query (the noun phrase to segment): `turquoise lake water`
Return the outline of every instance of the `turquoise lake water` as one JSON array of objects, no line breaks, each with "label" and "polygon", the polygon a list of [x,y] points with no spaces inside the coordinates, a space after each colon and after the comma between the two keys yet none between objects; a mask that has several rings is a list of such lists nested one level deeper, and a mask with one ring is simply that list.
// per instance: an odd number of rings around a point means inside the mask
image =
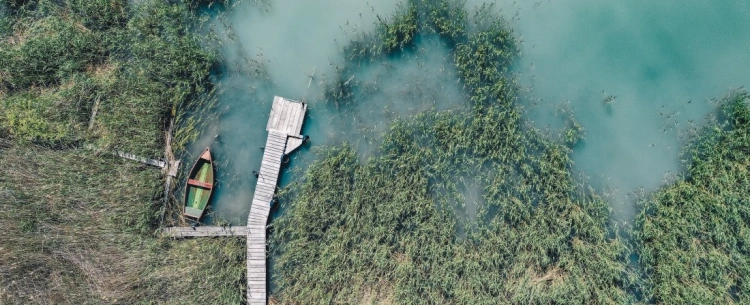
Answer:
[{"label": "turquoise lake water", "polygon": [[[680,148],[691,133],[717,111],[713,101],[750,82],[750,3],[739,1],[706,2],[698,1],[610,1],[577,0],[529,2],[497,1],[495,7],[521,39],[521,56],[513,68],[523,87],[520,104],[526,109],[526,116],[536,127],[554,132],[564,125],[566,115],[571,113],[586,130],[585,140],[573,148],[574,169],[611,201],[617,219],[630,220],[635,211],[634,196],[640,192],[647,194],[675,177],[680,171]],[[433,108],[446,109],[462,107],[465,103],[447,47],[435,38],[424,37],[419,40],[415,52],[380,62],[362,65],[341,76],[357,84],[355,94],[356,105],[338,108],[332,106],[323,99],[323,89],[335,78],[335,66],[343,64],[342,47],[360,33],[373,30],[377,14],[388,16],[398,9],[398,1],[246,1],[228,11],[224,22],[216,22],[220,33],[232,29],[222,50],[228,69],[217,82],[220,86],[220,118],[211,124],[209,132],[193,146],[196,153],[211,143],[217,162],[217,187],[213,201],[214,217],[207,217],[206,223],[218,218],[237,224],[245,224],[256,180],[250,173],[259,168],[266,137],[265,127],[274,94],[308,102],[311,106],[302,130],[312,138],[312,147],[351,142],[362,156],[372,154],[384,129],[393,119]],[[294,154],[289,170],[301,170],[315,155],[306,147]],[[301,175],[287,172],[282,175],[282,185]],[[469,0],[465,5],[470,9],[483,2]]]},{"label": "turquoise lake water", "polygon": [[[522,6],[500,5],[506,15],[515,16],[511,24],[523,41],[522,54],[516,68],[524,85],[532,89],[523,104],[528,108],[529,117],[538,128],[563,126],[559,109],[568,106],[586,130],[586,140],[574,149],[575,168],[590,178],[589,182],[603,193],[609,194],[617,218],[629,220],[634,212],[633,195],[641,191],[648,193],[674,178],[681,168],[679,155],[692,130],[706,122],[706,116],[716,114],[715,101],[732,91],[750,83],[750,3],[743,1],[600,1],[578,0],[574,1],[559,1],[525,2]],[[609,97],[615,97],[612,103],[603,102]]]}]

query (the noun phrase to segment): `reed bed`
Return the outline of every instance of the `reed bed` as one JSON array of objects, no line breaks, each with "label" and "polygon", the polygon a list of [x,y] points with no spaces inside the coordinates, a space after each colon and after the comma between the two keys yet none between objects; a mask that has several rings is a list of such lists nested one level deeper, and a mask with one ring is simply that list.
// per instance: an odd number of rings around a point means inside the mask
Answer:
[{"label": "reed bed", "polygon": [[[642,200],[635,227],[623,229],[611,221],[608,203],[572,174],[571,146],[584,139],[584,129],[570,116],[567,128],[558,135],[545,134],[524,122],[518,101],[519,91],[509,67],[518,53],[517,39],[491,5],[467,12],[462,1],[407,1],[393,17],[381,17],[376,32],[362,34],[344,50],[347,60],[325,92],[326,101],[339,107],[353,107],[362,88],[348,77],[364,62],[375,63],[408,53],[422,36],[437,35],[450,47],[460,82],[466,93],[465,107],[444,111],[432,110],[394,120],[384,132],[381,145],[372,157],[359,156],[352,144],[314,149],[318,157],[299,182],[281,192],[288,209],[270,228],[277,290],[271,301],[281,304],[644,304],[748,304],[750,270],[748,246],[750,142],[749,94],[740,91],[724,99],[724,113],[685,148],[685,175]],[[204,46],[214,39],[195,10],[232,7],[230,1],[187,2],[84,0],[0,1],[0,241],[0,304],[241,304],[245,295],[245,249],[242,237],[173,241],[154,234],[160,225],[181,223],[174,197],[163,206],[163,176],[158,170],[103,153],[116,148],[148,157],[180,156],[217,111],[210,75],[224,69],[217,54]],[[175,130],[172,151],[164,152],[164,132],[174,118]]]},{"label": "reed bed", "polygon": [[[161,238],[156,231],[167,213],[177,206],[173,198],[164,206],[164,176],[160,170],[110,155],[110,150],[120,150],[155,159],[184,154],[185,145],[196,138],[215,103],[209,76],[219,60],[215,52],[202,46],[210,38],[199,35],[200,21],[195,10],[210,2],[75,0],[63,1],[29,0],[3,2],[0,23],[0,216],[0,304],[240,304],[244,298],[245,242],[243,238],[224,238],[180,241]],[[165,152],[165,133],[173,119],[175,130],[171,150]]]},{"label": "reed bed", "polygon": [[[362,61],[375,61],[409,51],[413,41],[409,37],[436,34],[453,46],[453,58],[468,97],[466,110],[429,111],[396,120],[385,133],[377,155],[361,160],[350,145],[318,149],[319,161],[312,164],[301,182],[288,191],[290,203],[286,214],[273,221],[272,243],[277,255],[275,281],[279,288],[276,296],[281,304],[337,303],[462,304],[564,304],[605,303],[630,304],[636,299],[627,291],[638,279],[627,265],[629,247],[609,224],[609,208],[606,202],[572,178],[570,151],[562,139],[552,139],[525,125],[516,101],[517,87],[507,68],[517,53],[516,40],[500,18],[488,12],[478,12],[472,20],[459,2],[445,1],[413,1],[387,23],[373,36],[364,35],[347,49],[352,70]],[[354,87],[342,75],[341,82],[333,84],[327,96],[329,102],[340,107],[351,106]],[[479,202],[469,202],[460,190],[479,186]],[[406,36],[390,29],[411,28],[414,19],[418,26],[416,34]],[[475,204],[475,215],[469,212]]]},{"label": "reed bed", "polygon": [[700,135],[686,150],[686,171],[678,181],[663,188],[642,202],[641,212],[638,216],[634,236],[644,274],[644,295],[646,300],[662,304],[746,304],[750,301],[750,247],[750,161],[750,96],[747,92],[738,92],[726,98],[723,103],[723,114],[719,122],[707,126]]}]

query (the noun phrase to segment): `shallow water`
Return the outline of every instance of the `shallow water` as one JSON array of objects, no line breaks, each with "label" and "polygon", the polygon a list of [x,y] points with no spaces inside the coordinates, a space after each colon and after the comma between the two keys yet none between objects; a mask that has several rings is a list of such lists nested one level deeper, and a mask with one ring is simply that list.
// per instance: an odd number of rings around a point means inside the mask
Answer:
[{"label": "shallow water", "polygon": [[[525,91],[521,98],[529,120],[542,129],[558,130],[563,127],[568,108],[587,131],[585,139],[573,148],[574,167],[611,201],[619,219],[630,219],[634,211],[634,193],[651,191],[674,178],[680,170],[679,153],[691,130],[703,123],[706,116],[715,113],[714,100],[750,82],[750,19],[744,18],[750,11],[750,4],[736,0],[709,4],[694,0],[678,2],[625,1],[604,3],[591,0],[528,2],[499,1],[495,4],[522,40],[522,55],[515,67]],[[430,108],[449,109],[465,104],[448,51],[436,38],[420,37],[416,49],[399,56],[361,65],[340,76],[353,83],[355,88],[351,104],[337,107],[323,95],[323,89],[337,78],[333,68],[343,63],[342,46],[375,28],[376,14],[387,16],[397,10],[398,1],[357,2],[328,0],[300,2],[285,0],[269,2],[244,2],[231,10],[224,22],[217,26],[232,29],[223,50],[228,70],[218,82],[222,89],[220,103],[223,114],[209,133],[194,146],[196,152],[213,142],[219,180],[213,202],[214,216],[238,225],[245,222],[255,184],[251,171],[259,167],[266,136],[265,125],[274,94],[305,101],[311,105],[302,132],[311,136],[313,145],[329,145],[349,141],[365,157],[373,152],[384,129],[394,118]],[[314,156],[303,147],[303,152],[293,155],[295,167],[307,164]],[[470,9],[484,2],[472,0],[465,4]],[[293,174],[282,174],[282,185],[292,179]]]},{"label": "shallow water", "polygon": [[[523,103],[528,111],[528,116],[539,129],[564,127],[562,109],[569,106],[586,131],[586,139],[573,149],[574,168],[589,177],[592,184],[603,193],[608,193],[618,219],[630,220],[634,212],[633,195],[641,190],[646,194],[673,178],[680,170],[679,154],[690,129],[705,122],[704,117],[717,111],[712,99],[719,99],[734,89],[750,84],[750,3],[743,1],[599,1],[589,0],[553,1],[502,1],[497,4],[523,42],[522,55],[515,68],[524,86],[531,90]],[[468,1],[467,8],[479,5],[482,1]]]},{"label": "shallow water", "polygon": [[[396,1],[380,1],[372,5],[366,2],[328,1],[276,1],[269,5],[257,2],[245,2],[231,11],[225,20],[215,19],[214,24],[227,42],[222,48],[227,70],[216,81],[220,88],[219,107],[222,114],[216,122],[212,122],[206,136],[195,143],[191,150],[198,152],[210,144],[215,155],[218,180],[211,206],[212,211],[201,221],[207,224],[221,222],[241,225],[245,224],[256,182],[251,173],[259,168],[267,133],[265,128],[274,95],[307,102],[309,106],[302,133],[311,136],[311,146],[333,145],[348,142],[363,156],[372,154],[380,142],[380,136],[387,126],[396,118],[430,109],[446,109],[459,107],[465,99],[456,76],[448,48],[437,37],[417,37],[415,47],[397,56],[385,57],[377,61],[359,63],[355,69],[348,69],[340,76],[334,72],[344,61],[343,47],[362,33],[373,31],[378,14],[389,17],[400,6]],[[345,105],[326,99],[324,89],[340,77],[345,77],[355,90]],[[292,162],[282,169],[280,185],[285,185],[295,177],[291,171],[303,168],[315,157],[307,146],[292,154]]]},{"label": "shallow water", "polygon": [[[524,88],[520,99],[535,127],[557,131],[565,125],[564,110],[569,109],[586,130],[586,139],[573,147],[574,169],[589,177],[588,181],[611,200],[617,219],[630,220],[635,212],[633,193],[641,190],[648,193],[668,181],[680,170],[679,153],[690,128],[701,125],[705,116],[715,113],[715,105],[709,101],[750,82],[750,20],[750,4],[734,0],[708,4],[693,0],[677,2],[571,0],[532,2],[497,1],[496,5],[522,40],[522,56],[514,67]],[[227,70],[215,81],[221,89],[219,100],[221,117],[210,125],[210,131],[191,148],[195,154],[210,144],[216,160],[217,184],[212,203],[212,213],[201,221],[209,224],[224,221],[239,225],[245,224],[256,182],[250,172],[259,169],[267,133],[265,129],[274,94],[306,102],[310,105],[302,132],[312,137],[311,145],[302,147],[282,171],[280,185],[285,185],[299,176],[291,171],[300,171],[315,158],[312,147],[350,142],[362,157],[374,153],[385,129],[396,118],[430,109],[459,108],[467,104],[446,46],[433,37],[418,37],[416,47],[400,55],[360,65],[337,76],[334,70],[344,62],[342,48],[351,40],[375,28],[376,14],[388,16],[398,9],[396,0],[367,2],[333,0],[303,1],[283,0],[270,2],[246,1],[229,11],[225,19],[213,19],[226,41],[222,48]],[[470,183],[460,186],[455,211],[460,219],[475,219],[477,204],[482,201],[480,184]],[[324,96],[324,89],[340,78],[352,82],[354,90],[348,105],[337,105]],[[465,4],[470,9],[483,2],[472,0]],[[268,273],[273,274],[273,261],[271,257]],[[284,210],[284,202],[271,219]],[[458,228],[460,236],[468,228]]]}]

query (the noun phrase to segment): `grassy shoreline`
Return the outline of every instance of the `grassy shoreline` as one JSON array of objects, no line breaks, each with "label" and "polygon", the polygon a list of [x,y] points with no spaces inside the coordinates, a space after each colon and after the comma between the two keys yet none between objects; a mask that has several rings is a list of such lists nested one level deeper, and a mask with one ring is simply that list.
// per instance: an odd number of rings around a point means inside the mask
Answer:
[{"label": "grassy shoreline", "polygon": [[[364,34],[345,49],[347,62],[338,69],[342,77],[327,88],[327,101],[343,108],[354,103],[347,71],[364,61],[375,62],[410,51],[420,36],[436,35],[449,46],[467,98],[465,108],[443,111],[427,111],[392,122],[375,157],[361,158],[350,145],[316,149],[319,156],[300,182],[287,191],[290,208],[272,223],[270,248],[278,255],[273,279],[280,289],[273,297],[275,303],[436,304],[614,304],[657,303],[662,304],[747,303],[750,289],[750,95],[741,91],[724,99],[724,114],[686,148],[685,175],[642,200],[635,227],[624,230],[612,223],[609,204],[573,175],[570,153],[576,142],[584,139],[584,131],[571,116],[570,126],[555,137],[526,125],[517,99],[520,94],[509,67],[518,54],[516,38],[506,23],[488,7],[467,12],[460,1],[407,1],[395,15],[380,19],[376,32]],[[216,101],[210,78],[222,61],[207,45],[198,11],[210,5],[227,6],[227,1],[189,1],[16,0],[0,2],[0,304],[243,304],[245,295],[245,241],[241,237],[171,240],[156,235],[159,226],[179,223],[179,203],[172,197],[164,207],[163,174],[157,169],[106,154],[114,148],[157,159],[164,156],[164,131],[171,118],[176,121],[172,153],[180,157],[213,115]],[[475,190],[477,205],[471,208],[464,191]]]},{"label": "grassy shoreline", "polygon": [[169,207],[163,207],[164,177],[160,170],[113,156],[108,151],[121,150],[152,158],[164,158],[165,131],[171,119],[176,120],[172,154],[183,155],[186,144],[197,138],[204,116],[194,114],[210,110],[215,103],[209,78],[212,67],[219,62],[214,51],[201,47],[205,38],[195,32],[199,22],[195,4],[184,2],[143,1],[136,4],[125,1],[38,1],[6,2],[0,32],[0,142],[0,177],[0,238],[2,242],[0,256],[0,304],[158,304],[241,303],[244,293],[244,239],[234,238],[177,241],[161,238],[156,233],[160,218],[165,212],[169,223],[178,207],[173,198]]}]

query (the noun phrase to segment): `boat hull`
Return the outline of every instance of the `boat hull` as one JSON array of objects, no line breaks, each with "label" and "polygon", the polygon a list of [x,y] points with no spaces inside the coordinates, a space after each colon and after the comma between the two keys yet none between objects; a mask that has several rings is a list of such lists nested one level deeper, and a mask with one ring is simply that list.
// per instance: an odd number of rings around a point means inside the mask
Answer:
[{"label": "boat hull", "polygon": [[191,218],[200,219],[209,203],[210,198],[213,190],[214,178],[214,169],[210,151],[208,147],[201,155],[192,167],[188,177],[188,182],[186,182],[184,215]]}]

